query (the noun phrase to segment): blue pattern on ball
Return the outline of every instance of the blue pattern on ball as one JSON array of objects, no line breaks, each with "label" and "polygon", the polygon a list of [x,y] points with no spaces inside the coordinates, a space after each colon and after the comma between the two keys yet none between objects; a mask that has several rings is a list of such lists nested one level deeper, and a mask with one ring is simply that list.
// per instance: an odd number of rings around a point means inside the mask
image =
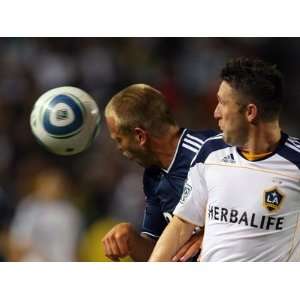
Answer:
[{"label": "blue pattern on ball", "polygon": [[[73,99],[69,96],[65,95],[57,95],[50,101],[46,110],[44,114],[43,121],[43,125],[46,131],[51,135],[60,136],[64,136],[69,135],[79,130],[83,124],[83,112],[78,103]],[[58,103],[63,103],[67,105],[71,108],[73,112],[75,117],[73,122],[70,124],[66,126],[60,127],[53,125],[50,121],[50,117],[51,111]]]}]

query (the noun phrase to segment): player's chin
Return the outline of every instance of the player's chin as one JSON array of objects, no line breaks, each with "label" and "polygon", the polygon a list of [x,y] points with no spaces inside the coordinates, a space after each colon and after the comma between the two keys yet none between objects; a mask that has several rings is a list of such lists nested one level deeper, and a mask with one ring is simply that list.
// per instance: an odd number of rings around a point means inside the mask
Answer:
[{"label": "player's chin", "polygon": [[123,154],[123,156],[124,156],[129,160],[134,162],[143,167],[146,167],[144,163],[138,159],[130,155]]},{"label": "player's chin", "polygon": [[140,166],[145,168],[149,166],[143,162],[139,160],[135,160],[136,163]]}]

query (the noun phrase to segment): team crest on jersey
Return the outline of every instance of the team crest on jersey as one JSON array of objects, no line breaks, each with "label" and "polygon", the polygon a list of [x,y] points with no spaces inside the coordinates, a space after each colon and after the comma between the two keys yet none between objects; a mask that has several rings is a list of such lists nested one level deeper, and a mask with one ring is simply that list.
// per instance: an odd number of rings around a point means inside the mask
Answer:
[{"label": "team crest on jersey", "polygon": [[272,212],[279,209],[282,203],[284,197],[283,193],[280,192],[277,187],[274,187],[270,189],[265,191],[264,194],[264,207],[265,207],[271,212]]},{"label": "team crest on jersey", "polygon": [[192,190],[192,186],[187,183],[185,183],[182,195],[180,200],[180,204],[181,203],[183,204],[186,199],[190,194]]}]

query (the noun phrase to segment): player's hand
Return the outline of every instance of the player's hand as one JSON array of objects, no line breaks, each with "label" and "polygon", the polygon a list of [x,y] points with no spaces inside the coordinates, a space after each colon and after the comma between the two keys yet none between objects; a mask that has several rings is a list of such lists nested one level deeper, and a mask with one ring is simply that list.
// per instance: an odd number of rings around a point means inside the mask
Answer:
[{"label": "player's hand", "polygon": [[183,262],[186,261],[197,254],[200,251],[202,243],[203,235],[203,233],[199,233],[195,234],[180,248],[174,256],[173,255],[172,261],[179,261]]},{"label": "player's hand", "polygon": [[132,236],[132,235],[137,234],[134,229],[132,225],[129,223],[120,223],[112,228],[104,237],[102,241],[104,248],[105,256],[114,261],[119,261],[119,259],[125,257],[129,255],[129,241]]}]

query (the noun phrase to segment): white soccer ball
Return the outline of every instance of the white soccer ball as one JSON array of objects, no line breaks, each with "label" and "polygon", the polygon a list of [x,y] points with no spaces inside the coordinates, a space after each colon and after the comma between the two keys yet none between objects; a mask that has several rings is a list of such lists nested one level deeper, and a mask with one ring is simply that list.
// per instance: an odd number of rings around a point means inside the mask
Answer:
[{"label": "white soccer ball", "polygon": [[99,132],[101,116],[97,105],[91,96],[84,91],[75,87],[66,86],[52,89],[41,95],[34,105],[31,115],[30,124],[32,131],[38,142],[52,152],[61,155],[71,155],[79,153],[86,149],[92,142]]}]

